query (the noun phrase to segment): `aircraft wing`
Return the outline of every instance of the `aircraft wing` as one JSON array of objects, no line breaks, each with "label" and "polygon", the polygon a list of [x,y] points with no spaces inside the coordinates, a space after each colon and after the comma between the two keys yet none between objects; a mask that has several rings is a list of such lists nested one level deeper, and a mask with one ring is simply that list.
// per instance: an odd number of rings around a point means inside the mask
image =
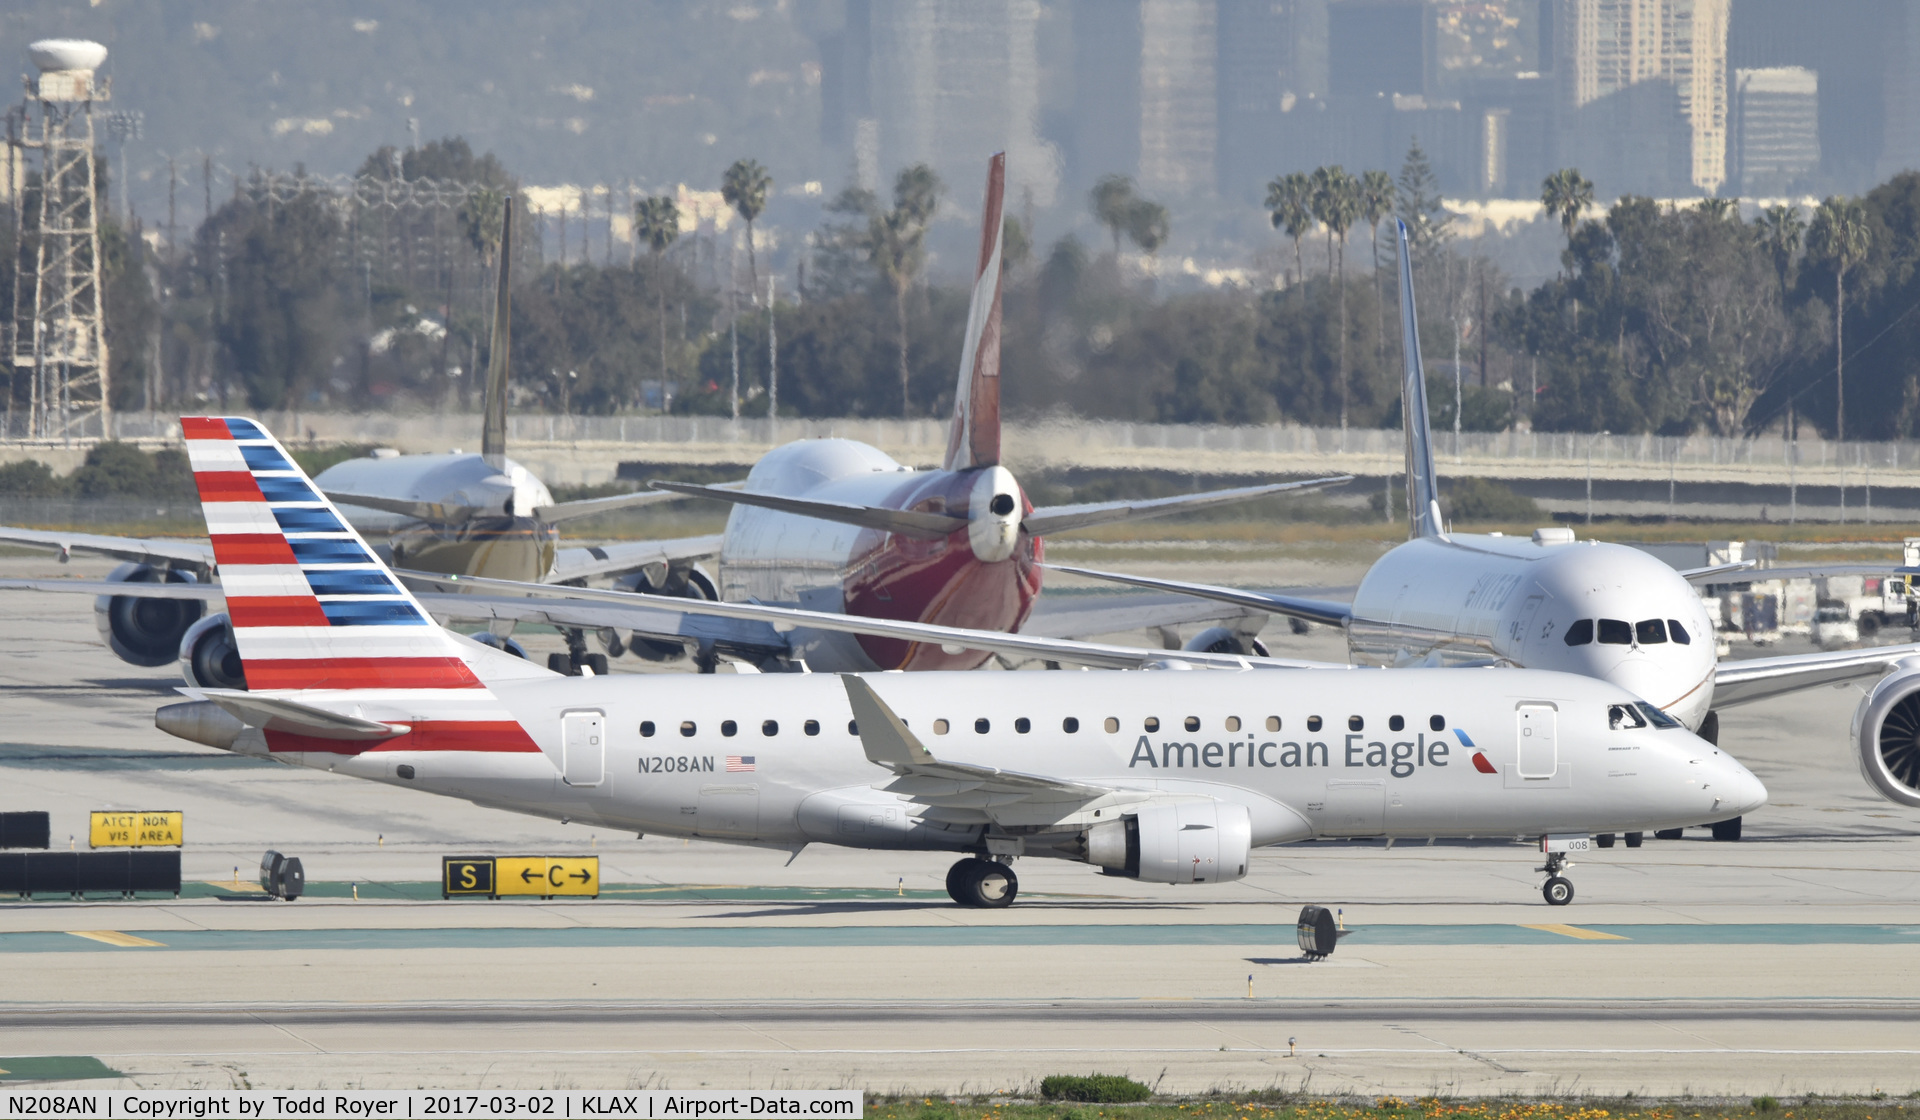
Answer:
[{"label": "aircraft wing", "polygon": [[1050,592],[1041,598],[1039,607],[1023,627],[1021,633],[1038,637],[1083,639],[1098,635],[1202,623],[1231,624],[1250,633],[1257,633],[1267,622],[1266,610],[1206,601],[1189,596],[1159,597],[1113,594],[1070,596]]},{"label": "aircraft wing", "polygon": [[214,564],[213,549],[208,541],[182,538],[128,538],[50,530],[40,530],[0,527],[0,544],[14,544],[58,551],[64,559],[73,552],[93,554],[142,563],[185,563],[207,568]]},{"label": "aircraft wing", "polygon": [[567,547],[559,550],[546,582],[559,583],[596,576],[625,573],[652,565],[672,565],[677,562],[694,561],[718,556],[723,536],[716,535],[658,541],[624,542],[588,547]]},{"label": "aircraft wing", "polygon": [[616,604],[512,595],[462,594],[439,592],[416,592],[416,597],[433,617],[451,621],[483,622],[496,620],[546,624],[564,628],[617,629],[664,641],[681,641],[689,647],[756,662],[787,653],[791,647],[785,635],[769,621],[693,615],[677,607],[689,601],[667,596],[652,596],[616,592],[633,602]]},{"label": "aircraft wing", "polygon": [[1836,576],[1893,576],[1920,577],[1920,569],[1889,561],[1879,563],[1843,562],[1758,568],[1747,564],[1743,566],[1724,565],[1711,568],[1681,571],[1682,577],[1697,583],[1744,583],[1791,579],[1815,579]]},{"label": "aircraft wing", "polygon": [[130,597],[212,601],[224,598],[222,589],[218,583],[159,583],[54,578],[50,579],[0,579],[0,591],[10,590],[37,591]]},{"label": "aircraft wing", "polygon": [[339,505],[351,505],[438,524],[456,524],[470,518],[476,512],[468,506],[376,495],[329,490],[324,492],[327,498]]},{"label": "aircraft wing", "polygon": [[[719,602],[617,591],[402,571],[395,573],[411,585],[471,588],[496,595],[431,595],[430,613],[450,618],[535,617],[561,626],[631,628],[650,635],[674,636],[675,631],[649,628],[641,611],[652,610],[762,624],[781,634],[800,627],[892,638],[1098,668],[1135,669],[1157,662],[1180,662],[1199,668],[1350,668],[1346,665],[1290,659],[1250,657],[1084,642],[854,616],[748,603]],[[492,614],[496,610],[513,610],[525,614]]]},{"label": "aircraft wing", "polygon": [[1156,590],[1170,591],[1333,626],[1342,626],[1351,618],[1351,605],[1344,603],[1180,581],[1128,575],[1048,563],[1050,569],[1096,579]]},{"label": "aircraft wing", "polygon": [[1920,643],[1719,662],[1715,673],[1714,708],[1722,708],[1762,700],[1797,691],[1879,675],[1901,660],[1920,656]]},{"label": "aircraft wing", "polygon": [[762,507],[788,513],[885,531],[917,539],[939,539],[967,527],[968,518],[941,513],[892,509],[791,497],[726,487],[659,481],[648,484],[658,490]]},{"label": "aircraft wing", "polygon": [[1030,535],[1043,537],[1104,524],[1179,514],[1284,493],[1312,490],[1351,481],[1353,476],[1343,475],[1307,480],[1232,488],[1149,500],[1127,500],[1034,508],[1023,520],[1023,526]]},{"label": "aircraft wing", "polygon": [[[534,508],[529,515],[540,522],[554,523],[606,513],[681,500],[688,495],[657,490],[643,490],[635,492],[558,503]],[[743,482],[721,484],[717,489],[728,489],[742,486]]]}]

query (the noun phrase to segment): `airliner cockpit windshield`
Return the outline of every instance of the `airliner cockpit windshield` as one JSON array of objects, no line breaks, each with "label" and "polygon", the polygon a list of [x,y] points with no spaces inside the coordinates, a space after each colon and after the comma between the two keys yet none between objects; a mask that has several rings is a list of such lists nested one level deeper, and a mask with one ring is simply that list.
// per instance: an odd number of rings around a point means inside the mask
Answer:
[{"label": "airliner cockpit windshield", "polygon": [[1580,619],[1569,625],[1563,640],[1567,646],[1587,645],[1594,642],[1597,628],[1598,641],[1603,644],[1647,646],[1671,642],[1683,645],[1691,644],[1691,636],[1678,619],[1646,619],[1632,625],[1622,620],[1604,619]]},{"label": "airliner cockpit windshield", "polygon": [[1613,730],[1643,729],[1650,724],[1655,728],[1664,730],[1682,727],[1680,723],[1652,704],[1642,701],[1612,703],[1608,707],[1609,727]]}]

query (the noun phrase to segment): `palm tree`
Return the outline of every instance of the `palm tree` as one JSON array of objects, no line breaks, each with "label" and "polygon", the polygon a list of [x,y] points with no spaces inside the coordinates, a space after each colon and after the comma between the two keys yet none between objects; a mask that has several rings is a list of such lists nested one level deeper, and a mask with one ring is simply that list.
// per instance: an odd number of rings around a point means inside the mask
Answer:
[{"label": "palm tree", "polygon": [[1125,175],[1109,174],[1102,177],[1090,192],[1090,205],[1097,220],[1108,229],[1112,240],[1114,256],[1118,258],[1121,235],[1130,228],[1132,211],[1136,201],[1133,180]]},{"label": "palm tree", "polygon": [[1849,268],[1861,263],[1869,248],[1871,235],[1864,208],[1858,201],[1839,196],[1830,196],[1819,204],[1805,236],[1808,255],[1829,265],[1835,272],[1836,411],[1836,440],[1844,440],[1844,349],[1843,345],[1844,279]]},{"label": "palm tree", "polygon": [[1702,198],[1695,206],[1695,211],[1708,220],[1725,220],[1738,217],[1737,200],[1718,197]]},{"label": "palm tree", "polygon": [[1594,184],[1573,168],[1563,168],[1544,179],[1541,200],[1548,216],[1558,219],[1570,245],[1583,213],[1594,205]]},{"label": "palm tree", "polygon": [[1363,173],[1359,182],[1359,216],[1368,223],[1371,231],[1373,275],[1376,292],[1376,352],[1381,353],[1384,343],[1384,298],[1380,290],[1380,267],[1378,249],[1379,224],[1394,211],[1397,194],[1391,177],[1384,170],[1371,170]]},{"label": "palm tree", "polygon": [[1768,208],[1757,217],[1755,225],[1760,243],[1770,256],[1779,278],[1782,301],[1786,298],[1788,276],[1795,253],[1800,249],[1806,227],[1799,215],[1797,206],[1789,204],[1778,204]]},{"label": "palm tree", "polygon": [[872,265],[891,287],[895,297],[897,316],[899,373],[902,393],[902,417],[910,416],[910,378],[908,344],[907,296],[925,261],[925,235],[944,185],[927,164],[916,164],[902,170],[895,181],[893,210],[870,212],[865,245]]},{"label": "palm tree", "polygon": [[475,187],[468,195],[457,214],[465,234],[472,245],[482,256],[484,265],[491,270],[495,253],[500,246],[506,195],[502,192],[488,187]]},{"label": "palm tree", "polygon": [[654,267],[653,283],[656,293],[659,321],[660,375],[664,394],[667,375],[666,351],[667,337],[661,257],[680,235],[680,215],[675,200],[669,196],[651,196],[640,201],[634,205],[634,228],[636,235],[648,244]]},{"label": "palm tree", "polygon": [[1273,228],[1281,230],[1293,240],[1295,259],[1294,281],[1304,281],[1300,244],[1302,237],[1312,229],[1314,220],[1309,201],[1311,194],[1311,184],[1307,174],[1297,172],[1274,178],[1269,184],[1266,203]]},{"label": "palm tree", "polygon": [[1315,216],[1327,229],[1330,274],[1335,264],[1333,242],[1337,236],[1340,244],[1337,279],[1340,323],[1338,374],[1341,401],[1340,420],[1342,431],[1347,427],[1348,405],[1346,287],[1344,281],[1344,263],[1347,231],[1360,214],[1360,183],[1339,165],[1317,168],[1312,177],[1311,206]]},{"label": "palm tree", "polygon": [[753,160],[741,159],[732,164],[723,174],[722,198],[737,211],[746,222],[750,267],[750,291],[757,303],[757,264],[753,239],[753,224],[765,207],[773,181],[764,167]]}]

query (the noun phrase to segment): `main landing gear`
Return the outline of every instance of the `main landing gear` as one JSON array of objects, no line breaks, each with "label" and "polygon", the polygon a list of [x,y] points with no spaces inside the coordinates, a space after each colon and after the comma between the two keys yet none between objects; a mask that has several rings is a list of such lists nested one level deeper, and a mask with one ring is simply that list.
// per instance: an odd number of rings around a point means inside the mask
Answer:
[{"label": "main landing gear", "polygon": [[946,880],[947,891],[957,904],[970,908],[1003,908],[1011,904],[1018,892],[1018,880],[1010,866],[994,860],[973,857],[956,862],[949,871]]},{"label": "main landing gear", "polygon": [[1564,852],[1547,853],[1545,865],[1535,869],[1549,874],[1542,888],[1543,897],[1549,905],[1562,906],[1569,904],[1574,896],[1574,885],[1560,873],[1567,867],[1567,856]]}]

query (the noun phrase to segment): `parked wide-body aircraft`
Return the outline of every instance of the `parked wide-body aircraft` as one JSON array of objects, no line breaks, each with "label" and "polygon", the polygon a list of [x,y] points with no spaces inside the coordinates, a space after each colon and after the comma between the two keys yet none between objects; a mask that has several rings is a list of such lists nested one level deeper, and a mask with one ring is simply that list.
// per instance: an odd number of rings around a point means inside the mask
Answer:
[{"label": "parked wide-body aircraft", "polygon": [[[940,468],[913,471],[868,444],[838,439],[797,441],[771,450],[737,487],[659,483],[657,491],[555,504],[537,478],[504,457],[509,272],[503,254],[482,454],[361,459],[335,465],[315,480],[358,529],[386,534],[385,556],[398,567],[426,573],[559,586],[610,575],[621,591],[797,606],[818,614],[1008,633],[1027,627],[1041,583],[1042,536],[1098,525],[1178,513],[1344,482],[1347,476],[1249,486],[1167,498],[1034,508],[1000,458],[1000,368],[1004,154],[990,159],[982,233],[948,445]],[[597,633],[608,651],[664,660],[690,654],[708,671],[724,656],[770,670],[805,664],[818,671],[975,668],[994,655],[987,650],[889,637],[866,630],[689,620],[669,612],[625,611],[560,622],[571,652],[550,657],[550,667],[606,674],[607,657],[587,652],[586,634]],[[113,579],[161,585],[97,599],[100,630],[116,653],[135,664],[158,665],[177,655],[189,684],[244,688],[226,613],[201,617],[212,553],[203,542],[86,537],[26,530],[0,530],[0,539],[105,553],[134,561]],[[690,495],[735,503],[723,535],[557,550],[555,521]],[[1104,612],[1094,633],[1263,614],[1240,608],[1163,606]],[[434,610],[439,619],[485,619],[495,627],[486,640],[508,647],[514,616],[443,603]],[[1265,653],[1252,635],[1217,626],[1194,640],[1202,651]],[[718,583],[698,564],[718,558]]]},{"label": "parked wide-body aircraft", "polygon": [[[1717,742],[1719,709],[1804,689],[1887,673],[1863,702],[1854,733],[1864,775],[1880,794],[1903,805],[1920,806],[1920,659],[1920,644],[1725,661],[1717,660],[1714,627],[1692,582],[1725,582],[1748,565],[1732,564],[1678,572],[1640,549],[1606,542],[1577,540],[1569,527],[1540,528],[1529,538],[1448,532],[1442,522],[1414,305],[1405,225],[1399,231],[1406,481],[1411,538],[1379,559],[1363,577],[1351,604],[1066,567],[1061,570],[1146,588],[1178,591],[1344,628],[1353,664],[1374,666],[1507,665],[1582,674],[1647,698],[1675,719]],[[1738,838],[1739,821],[1718,826],[1716,836]]]},{"label": "parked wide-body aircraft", "polygon": [[[579,678],[560,675],[440,628],[261,428],[246,419],[191,418],[182,422],[250,691],[188,688],[194,699],[157,712],[161,729],[197,742],[565,821],[798,850],[807,843],[958,852],[947,889],[963,906],[1007,905],[1018,890],[1011,860],[1020,855],[1082,862],[1110,874],[1164,883],[1226,882],[1246,875],[1252,848],[1320,837],[1583,836],[1593,831],[1652,829],[1750,811],[1766,800],[1763,785],[1733,759],[1621,688],[1583,676],[1522,670],[1365,672],[1344,667],[1294,671],[827,675]],[[1572,900],[1562,852],[1550,853],[1543,895],[1554,905]]]}]

